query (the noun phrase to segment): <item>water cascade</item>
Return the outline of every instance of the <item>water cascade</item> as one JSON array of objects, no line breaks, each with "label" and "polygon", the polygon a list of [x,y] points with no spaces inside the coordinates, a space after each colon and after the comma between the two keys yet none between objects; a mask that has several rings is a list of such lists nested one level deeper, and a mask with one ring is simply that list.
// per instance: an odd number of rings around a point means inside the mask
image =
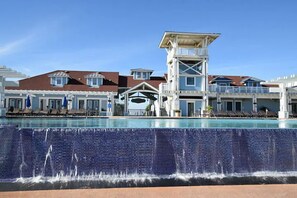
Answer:
[{"label": "water cascade", "polygon": [[297,129],[249,129],[181,128],[146,128],[128,129],[77,128],[19,129],[14,126],[1,126],[0,131],[0,190],[31,189],[39,189],[97,187],[144,186],[224,184],[265,183],[297,183]]}]

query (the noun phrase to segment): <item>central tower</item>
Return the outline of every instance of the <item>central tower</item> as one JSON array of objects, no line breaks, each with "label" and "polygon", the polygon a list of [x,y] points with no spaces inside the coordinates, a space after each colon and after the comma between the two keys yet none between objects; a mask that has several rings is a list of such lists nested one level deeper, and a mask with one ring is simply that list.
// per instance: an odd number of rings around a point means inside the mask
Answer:
[{"label": "central tower", "polygon": [[165,32],[159,45],[160,48],[165,48],[167,53],[167,83],[160,86],[161,97],[166,97],[167,99],[163,105],[170,116],[176,116],[176,113],[180,113],[184,116],[193,116],[197,113],[201,114],[204,109],[205,111],[208,104],[208,46],[221,34],[211,33],[194,33],[172,32]]}]

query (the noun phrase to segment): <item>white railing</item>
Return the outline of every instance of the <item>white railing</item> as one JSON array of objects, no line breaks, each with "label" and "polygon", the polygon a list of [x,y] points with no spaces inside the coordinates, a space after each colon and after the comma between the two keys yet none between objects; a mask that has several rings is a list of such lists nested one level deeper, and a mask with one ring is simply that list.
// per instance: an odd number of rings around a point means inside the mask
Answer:
[{"label": "white railing", "polygon": [[256,87],[238,86],[223,86],[211,85],[209,86],[209,90],[210,92],[223,93],[276,93],[274,92],[270,92],[268,87]]},{"label": "white railing", "polygon": [[172,49],[171,50],[168,54],[167,57],[169,59],[173,57],[174,55],[181,56],[208,56],[208,49],[206,48],[177,48],[176,50]]},{"label": "white railing", "polygon": [[208,55],[208,51],[207,48],[177,48],[176,53],[176,55],[191,56],[206,56]]}]

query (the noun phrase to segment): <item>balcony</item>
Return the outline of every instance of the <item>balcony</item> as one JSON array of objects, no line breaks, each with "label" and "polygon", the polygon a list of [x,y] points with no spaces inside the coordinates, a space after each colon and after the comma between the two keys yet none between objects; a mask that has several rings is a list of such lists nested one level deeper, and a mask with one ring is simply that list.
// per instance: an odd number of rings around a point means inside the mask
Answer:
[{"label": "balcony", "polygon": [[184,57],[207,57],[208,55],[208,49],[206,48],[177,48],[176,50],[172,49],[168,54],[168,57],[169,59],[173,57],[173,56]]},{"label": "balcony", "polygon": [[263,93],[261,94],[276,93],[274,92],[270,92],[268,87],[255,87],[237,86],[225,86],[209,85],[209,92],[224,93]]}]

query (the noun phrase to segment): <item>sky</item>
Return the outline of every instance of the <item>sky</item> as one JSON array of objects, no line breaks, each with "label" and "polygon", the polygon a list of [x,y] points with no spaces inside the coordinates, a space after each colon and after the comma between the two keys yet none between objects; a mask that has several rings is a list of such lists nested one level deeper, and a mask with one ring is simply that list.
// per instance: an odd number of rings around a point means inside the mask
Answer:
[{"label": "sky", "polygon": [[179,0],[71,0],[35,0],[18,1],[12,0],[0,0],[0,64],[32,76],[59,69],[66,70],[115,71],[128,75],[131,68],[137,68],[154,69],[154,75],[162,75],[167,72],[166,59],[166,50],[158,48],[163,33],[167,31],[210,33],[221,33],[220,37],[209,46],[209,74],[219,75],[248,75],[267,80],[286,75],[297,74],[297,1],[293,0]]}]

